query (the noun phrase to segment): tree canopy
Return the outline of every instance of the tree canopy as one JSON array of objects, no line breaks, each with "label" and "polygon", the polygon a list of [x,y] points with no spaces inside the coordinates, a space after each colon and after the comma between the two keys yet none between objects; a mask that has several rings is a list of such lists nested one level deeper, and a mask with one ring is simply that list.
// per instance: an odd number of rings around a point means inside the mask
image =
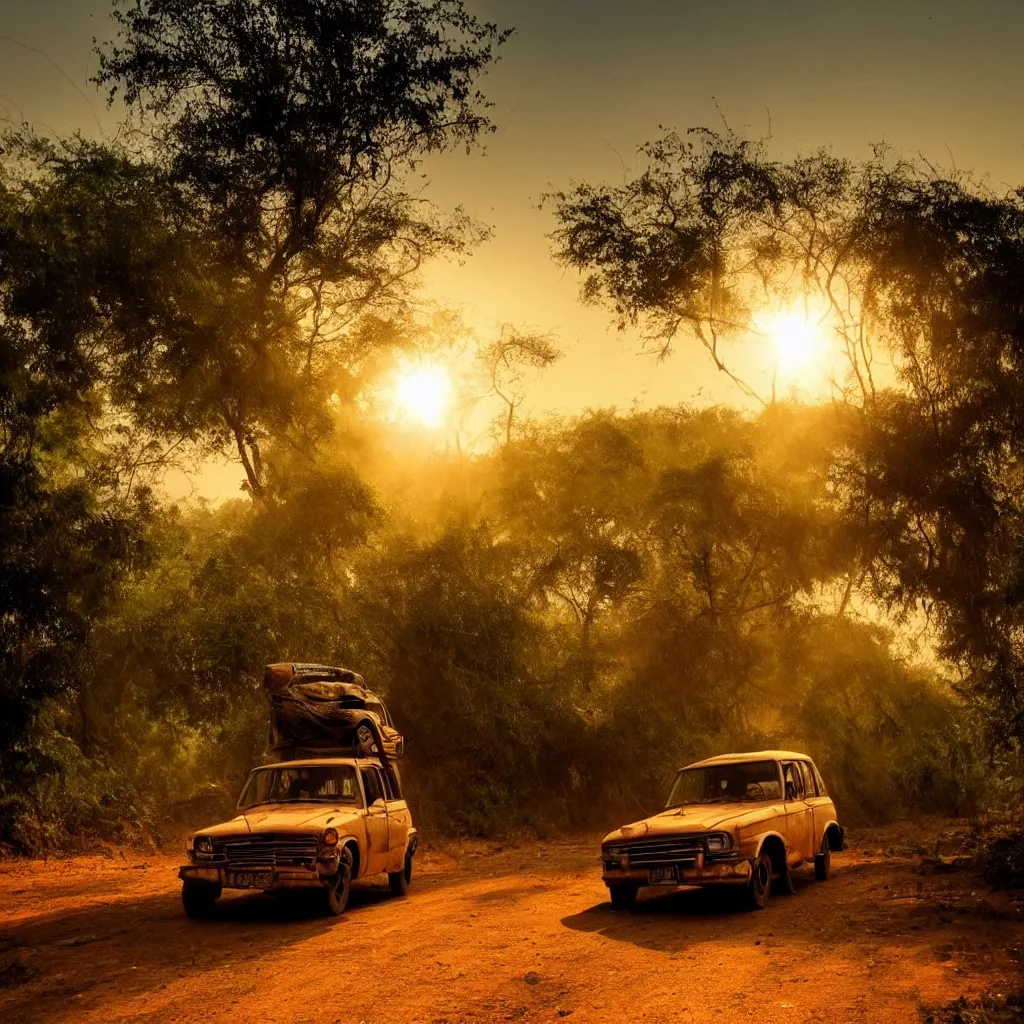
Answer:
[{"label": "tree canopy", "polygon": [[[262,666],[287,658],[351,664],[385,697],[409,742],[408,790],[428,824],[461,832],[584,824],[653,809],[680,763],[732,747],[810,747],[852,819],[886,818],[910,808],[969,812],[1017,785],[1024,732],[1021,490],[1022,200],[880,151],[864,163],[820,153],[781,163],[762,144],[707,132],[668,136],[645,150],[646,170],[616,187],[582,183],[553,195],[555,257],[584,274],[583,296],[643,331],[661,356],[691,338],[762,407],[595,410],[569,417],[523,415],[528,380],[561,355],[545,331],[508,326],[467,353],[478,382],[501,409],[494,445],[463,451],[399,443],[367,399],[394,358],[457,333],[450,313],[426,318],[417,274],[428,260],[465,253],[487,233],[463,211],[435,209],[419,175],[428,155],[480,145],[494,126],[479,84],[509,34],[449,0],[121,0],[96,78],[130,115],[116,141],[41,140],[24,127],[0,137],[0,842],[40,850],[73,835],[135,838],[230,798],[245,772],[266,753]],[[728,346],[758,343],[758,310],[793,300],[813,304],[847,361],[826,403],[779,402],[740,377]],[[231,458],[247,493],[218,505],[167,498],[162,472],[212,458]],[[908,652],[908,627],[923,616],[937,638],[931,662]]]},{"label": "tree canopy", "polygon": [[724,371],[723,338],[755,338],[757,306],[792,297],[816,302],[845,357],[846,372],[832,382],[845,422],[832,452],[830,486],[861,564],[856,579],[890,612],[924,611],[938,627],[941,652],[962,672],[972,693],[987,705],[991,723],[1003,741],[1024,739],[1024,656],[1018,622],[1022,496],[1019,488],[1024,334],[1024,192],[995,195],[964,176],[943,176],[933,167],[895,159],[884,148],[862,164],[823,151],[787,163],[770,160],[761,144],[702,131],[687,137],[671,134],[645,150],[649,166],[635,179],[613,188],[583,184],[551,196],[558,224],[554,237],[557,258],[584,273],[584,298],[606,304],[620,321],[641,324],[665,354],[682,335],[694,336]]},{"label": "tree canopy", "polygon": [[425,154],[474,144],[491,129],[485,98],[474,85],[509,34],[468,14],[460,1],[264,0],[181,2],[174,0],[136,0],[117,8],[118,41],[101,53],[98,79],[137,114],[139,129],[130,137],[135,152],[176,200],[167,222],[187,268],[160,308],[148,303],[137,310],[145,329],[120,335],[117,354],[134,416],[165,437],[194,437],[219,450],[233,449],[245,470],[247,486],[257,498],[268,498],[268,476],[262,452],[268,437],[287,434],[299,448],[314,445],[325,430],[324,405],[331,395],[351,388],[350,380],[377,346],[401,341],[387,325],[399,319],[410,287],[424,261],[443,253],[458,253],[485,233],[459,210],[444,216],[420,195],[411,174]]}]

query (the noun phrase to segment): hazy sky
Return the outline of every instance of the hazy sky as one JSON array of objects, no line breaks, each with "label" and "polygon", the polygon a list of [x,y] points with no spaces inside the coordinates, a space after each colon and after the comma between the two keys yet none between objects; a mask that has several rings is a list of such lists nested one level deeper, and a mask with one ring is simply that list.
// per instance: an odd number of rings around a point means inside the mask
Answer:
[{"label": "hazy sky", "polygon": [[[483,17],[518,29],[485,85],[499,129],[484,156],[452,156],[431,166],[433,198],[444,206],[459,203],[495,227],[495,238],[462,266],[441,265],[427,275],[436,298],[462,307],[468,319],[483,328],[503,320],[553,331],[568,355],[535,389],[538,407],[571,411],[582,407],[662,402],[735,397],[735,392],[687,345],[668,363],[657,365],[609,330],[607,315],[577,303],[577,281],[552,263],[545,234],[553,227],[549,214],[536,209],[539,194],[577,179],[615,180],[636,163],[636,146],[658,134],[658,126],[721,125],[717,106],[734,129],[766,134],[770,112],[775,153],[782,158],[825,143],[844,155],[867,156],[871,142],[885,140],[900,150],[986,174],[994,186],[1024,183],[1024,135],[1019,114],[1024,96],[1024,3],[1019,0],[905,2],[761,0],[468,0]],[[109,33],[108,0],[0,0],[0,109],[58,132],[112,125],[101,98],[86,81],[95,66],[91,39]]]}]

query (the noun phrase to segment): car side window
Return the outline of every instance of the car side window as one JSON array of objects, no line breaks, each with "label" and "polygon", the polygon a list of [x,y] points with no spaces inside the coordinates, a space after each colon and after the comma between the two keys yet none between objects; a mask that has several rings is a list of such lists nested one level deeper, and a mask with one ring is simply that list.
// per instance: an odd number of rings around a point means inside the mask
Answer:
[{"label": "car side window", "polygon": [[809,764],[806,762],[797,762],[803,781],[804,789],[807,799],[817,795],[815,784]]},{"label": "car side window", "polygon": [[813,772],[816,783],[818,795],[824,797],[828,796],[828,793],[821,775],[816,766],[812,765]]},{"label": "car side window", "polygon": [[788,762],[783,764],[783,769],[785,792],[785,800],[790,801],[795,801],[803,799],[804,795],[804,789],[802,777],[794,762]]},{"label": "car side window", "polygon": [[366,799],[367,807],[369,807],[379,799],[383,799],[383,791],[379,775],[375,768],[362,768],[361,772]]},{"label": "car side window", "polygon": [[387,771],[380,773],[380,778],[382,782],[384,791],[385,799],[389,801],[395,799],[395,796],[391,779],[389,773]]}]

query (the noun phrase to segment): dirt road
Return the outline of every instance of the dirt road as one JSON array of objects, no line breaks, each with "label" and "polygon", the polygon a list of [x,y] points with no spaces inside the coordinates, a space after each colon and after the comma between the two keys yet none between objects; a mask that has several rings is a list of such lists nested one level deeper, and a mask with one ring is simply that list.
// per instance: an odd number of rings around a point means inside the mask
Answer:
[{"label": "dirt road", "polygon": [[259,894],[225,897],[215,921],[194,923],[180,912],[174,856],[97,858],[0,865],[0,1020],[7,1022],[241,1022],[285,1024],[530,1021],[611,1022],[913,1022],[922,1004],[939,1005],[959,996],[1019,987],[1024,927],[1014,903],[985,895],[982,884],[968,871],[921,877],[914,849],[935,838],[903,829],[901,835],[853,836],[852,849],[835,857],[833,879],[819,884],[802,871],[796,896],[775,896],[765,912],[741,912],[701,892],[646,890],[634,912],[612,912],[599,878],[594,838],[506,847],[467,846],[419,856],[413,888],[406,899],[392,899],[382,887],[359,886],[343,918],[326,918]]}]

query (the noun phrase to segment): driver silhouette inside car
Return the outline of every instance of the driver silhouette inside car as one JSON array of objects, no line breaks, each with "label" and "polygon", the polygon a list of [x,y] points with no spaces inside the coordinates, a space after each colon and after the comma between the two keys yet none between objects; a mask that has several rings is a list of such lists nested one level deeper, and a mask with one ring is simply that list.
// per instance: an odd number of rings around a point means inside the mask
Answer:
[{"label": "driver silhouette inside car", "polygon": [[743,799],[746,791],[745,780],[736,772],[721,776],[718,783],[719,788],[716,797],[718,801],[739,801]]},{"label": "driver silhouette inside car", "polygon": [[304,772],[295,776],[289,783],[287,794],[288,801],[302,799],[304,795],[309,795],[305,788],[308,787],[308,780]]}]

